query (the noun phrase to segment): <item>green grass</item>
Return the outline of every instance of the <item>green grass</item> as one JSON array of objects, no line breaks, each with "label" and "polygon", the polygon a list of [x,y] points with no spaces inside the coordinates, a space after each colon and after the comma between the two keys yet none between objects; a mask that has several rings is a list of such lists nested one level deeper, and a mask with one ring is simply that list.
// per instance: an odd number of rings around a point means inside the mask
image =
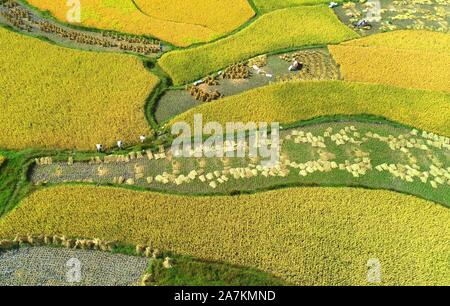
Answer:
[{"label": "green grass", "polygon": [[406,89],[389,86],[335,81],[303,81],[281,83],[252,90],[240,95],[230,97],[211,103],[199,106],[173,119],[172,124],[179,121],[192,122],[194,114],[203,114],[203,122],[217,121],[223,124],[227,122],[272,122],[289,123],[323,116],[344,115],[355,115],[366,114],[379,116],[414,127],[446,136],[450,136],[450,94],[430,91]]},{"label": "green grass", "polygon": [[207,261],[187,256],[171,256],[175,262],[170,270],[163,267],[164,259],[160,259],[152,260],[148,272],[152,274],[154,281],[151,285],[162,286],[278,286],[287,285],[286,282],[265,272],[256,269],[232,265],[224,263]]},{"label": "green grass", "polygon": [[277,50],[281,50],[299,47],[337,43],[358,37],[358,35],[341,23],[330,9],[325,6],[310,6],[283,9],[262,16],[246,28],[235,34],[212,43],[189,49],[170,52],[162,56],[159,62],[160,66],[170,75],[174,84],[178,85],[190,82],[235,63],[262,54]]}]

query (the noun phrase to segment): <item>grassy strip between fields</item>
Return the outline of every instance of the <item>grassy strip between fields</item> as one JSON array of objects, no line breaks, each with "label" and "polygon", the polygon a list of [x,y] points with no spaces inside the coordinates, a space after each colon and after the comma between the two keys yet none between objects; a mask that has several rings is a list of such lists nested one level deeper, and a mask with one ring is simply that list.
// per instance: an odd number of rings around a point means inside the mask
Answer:
[{"label": "grassy strip between fields", "polygon": [[341,23],[330,9],[325,6],[309,6],[289,8],[263,15],[247,27],[232,35],[212,43],[184,50],[176,50],[163,55],[158,63],[171,77],[175,85],[183,84],[202,77],[237,62],[272,51],[312,45],[331,44],[358,37],[358,35]]},{"label": "grassy strip between fields", "polygon": [[364,114],[380,116],[411,126],[445,136],[450,136],[450,94],[445,93],[398,88],[390,86],[334,81],[302,81],[281,83],[260,88],[197,107],[173,119],[170,124],[182,121],[192,123],[194,114],[203,114],[203,122],[219,122],[223,124],[227,122],[272,122],[289,123],[323,116],[344,115],[357,115]]},{"label": "grassy strip between fields", "polygon": [[0,237],[12,237],[18,234],[64,234],[71,237],[98,237],[105,240],[116,240],[131,244],[150,243],[155,247],[208,260],[223,261],[259,269],[296,284],[359,285],[367,284],[367,263],[377,259],[382,265],[382,284],[400,285],[449,284],[448,276],[450,272],[448,261],[450,232],[444,225],[450,223],[450,213],[448,209],[414,197],[385,191],[372,191],[348,188],[298,188],[232,197],[193,197],[165,195],[148,192],[138,192],[122,189],[88,186],[64,186],[41,190],[26,198],[20,206],[0,220]]}]

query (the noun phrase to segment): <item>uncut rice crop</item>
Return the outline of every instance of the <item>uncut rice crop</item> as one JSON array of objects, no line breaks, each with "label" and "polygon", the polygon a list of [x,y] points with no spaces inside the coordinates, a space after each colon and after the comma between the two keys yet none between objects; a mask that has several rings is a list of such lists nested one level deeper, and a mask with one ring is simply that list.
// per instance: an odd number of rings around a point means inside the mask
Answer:
[{"label": "uncut rice crop", "polygon": [[12,149],[35,148],[59,148],[95,149],[95,145],[99,143],[105,146],[114,144],[117,140],[137,142],[139,135],[150,133],[144,113],[145,102],[153,87],[157,85],[158,79],[146,70],[142,62],[134,56],[105,53],[88,52],[59,47],[39,40],[14,33],[2,28],[0,32],[0,72],[0,106],[2,110],[0,114],[0,147]]},{"label": "uncut rice crop", "polygon": [[349,46],[372,47],[382,47],[395,49],[439,52],[449,52],[450,46],[450,35],[443,33],[439,33],[428,31],[399,30],[399,31],[390,32],[373,35],[341,43],[341,45]]},{"label": "uncut rice crop", "polygon": [[[284,1],[276,0],[253,0],[254,3],[258,10],[262,13],[267,13],[276,10],[291,7],[305,5],[323,4],[327,4],[331,1],[325,0],[282,0]],[[343,2],[340,0],[334,1],[338,3]]]},{"label": "uncut rice crop", "polygon": [[34,193],[23,201],[17,208],[0,221],[0,237],[13,237],[17,234],[36,233],[52,234],[56,233],[76,237],[97,237],[108,240],[117,240],[134,244],[151,244],[159,249],[175,251],[179,254],[187,254],[209,260],[222,261],[260,269],[295,284],[330,285],[367,285],[368,263],[378,260],[382,267],[382,285],[426,285],[436,284],[449,285],[450,266],[448,262],[450,231],[445,225],[450,223],[450,212],[447,208],[413,197],[392,192],[345,188],[298,188],[230,197],[188,197],[91,186],[65,186],[45,189]]},{"label": "uncut rice crop", "polygon": [[357,37],[356,33],[349,29],[338,20],[331,9],[324,6],[313,6],[309,7],[298,7],[279,10],[262,16],[247,27],[233,35],[212,43],[189,49],[173,51],[163,55],[159,63],[164,70],[170,75],[173,81],[177,85],[192,81],[205,76],[210,73],[261,54],[280,49],[340,42],[346,40]]},{"label": "uncut rice crop", "polygon": [[171,0],[136,0],[135,2],[144,13],[155,18],[187,24],[197,24],[212,30],[218,33],[225,33],[230,32],[243,24],[255,14],[247,0],[191,0],[187,1]]},{"label": "uncut rice crop", "polygon": [[0,167],[6,160],[6,158],[5,157],[0,155]]},{"label": "uncut rice crop", "polygon": [[238,95],[222,99],[214,103],[199,106],[173,119],[170,123],[172,124],[179,121],[192,122],[194,114],[203,114],[203,122],[214,121],[223,123],[230,122],[271,122],[290,123],[322,116],[330,116],[338,114],[352,115],[367,114],[381,116],[398,122],[445,136],[450,136],[450,94],[446,93],[400,88],[391,86],[356,83],[337,81],[302,81],[300,82],[287,82],[263,87]]},{"label": "uncut rice crop", "polygon": [[[141,35],[150,35],[179,46],[186,46],[193,43],[205,42],[231,31],[238,27],[255,14],[246,0],[234,0],[230,1],[210,0],[181,1],[175,0],[150,0],[133,2],[128,0],[82,0],[81,5],[81,25],[101,29],[112,30]],[[65,0],[29,0],[30,4],[40,9],[50,11],[57,19],[67,22],[67,16],[68,8]]]},{"label": "uncut rice crop", "polygon": [[[366,82],[399,86],[404,87],[446,91],[450,91],[450,40],[447,34],[430,33],[423,31],[419,34],[409,34],[405,33],[390,35],[395,32],[362,39],[362,43],[357,41],[329,47],[330,52],[335,60],[340,66],[344,80]],[[419,42],[417,47],[414,45]]]}]

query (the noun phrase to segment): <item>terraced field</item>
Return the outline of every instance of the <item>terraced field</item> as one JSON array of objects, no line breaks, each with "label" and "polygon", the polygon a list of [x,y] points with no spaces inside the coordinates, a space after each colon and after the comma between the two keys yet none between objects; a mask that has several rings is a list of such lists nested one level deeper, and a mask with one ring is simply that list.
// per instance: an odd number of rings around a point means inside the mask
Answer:
[{"label": "terraced field", "polygon": [[382,34],[373,36],[368,39],[362,38],[362,42],[354,41],[335,46],[330,46],[330,51],[333,57],[340,66],[344,80],[358,81],[399,86],[403,87],[428,89],[440,91],[450,91],[450,48],[449,35],[437,33],[431,33],[422,32],[422,36],[427,36],[427,40],[417,44],[418,35],[413,32],[404,31]]},{"label": "terraced field", "polygon": [[259,268],[298,285],[345,284],[350,285],[367,284],[367,260],[378,257],[383,263],[383,283],[396,285],[407,284],[437,284],[448,285],[449,232],[442,226],[450,222],[449,209],[412,197],[390,192],[345,188],[309,188],[300,188],[232,197],[190,197],[138,192],[129,190],[83,186],[67,186],[46,189],[31,195],[15,210],[0,221],[0,237],[12,237],[18,234],[63,232],[72,237],[98,237],[108,240],[118,240],[131,243],[144,243],[150,240],[159,249],[168,249],[210,260],[228,261],[235,264]]},{"label": "terraced field", "polygon": [[146,135],[150,132],[143,109],[147,98],[151,91],[158,83],[158,79],[146,70],[142,62],[134,57],[123,55],[86,52],[59,47],[0,28],[1,52],[0,62],[1,100],[0,129],[3,131],[0,136],[0,147],[11,149],[40,148],[67,149],[95,149],[95,144],[99,143],[108,146],[113,144],[119,139],[126,141],[134,141],[142,134]]},{"label": "terraced field", "polygon": [[[75,8],[64,1],[32,0],[18,3],[12,0],[0,0],[0,258],[0,285],[67,285],[67,258],[74,256],[86,263],[82,281],[73,285],[363,285],[449,285],[450,227],[450,65],[449,4],[447,0],[390,0],[329,3],[321,0],[182,0],[88,0],[80,2],[80,21],[66,19]],[[266,165],[262,156],[235,157],[240,143],[250,149],[249,136],[227,137],[214,128],[205,134],[216,132],[216,141],[224,139],[223,147],[214,142],[202,144],[200,153],[219,153],[225,147],[230,156],[197,156],[199,147],[189,149],[187,156],[178,157],[171,128],[183,121],[189,127],[200,113],[204,123],[281,123],[277,161]],[[379,278],[373,281],[370,269],[380,265]],[[276,144],[276,126],[269,133],[272,149]]]},{"label": "terraced field", "polygon": [[447,115],[450,110],[450,95],[446,93],[405,89],[381,85],[373,85],[336,81],[289,82],[272,85],[249,91],[240,95],[229,97],[214,103],[202,105],[174,118],[171,123],[179,121],[193,122],[194,113],[202,114],[205,121],[230,122],[246,122],[250,121],[291,123],[301,120],[306,120],[317,117],[339,115],[354,115],[367,114],[381,116],[411,126],[450,137],[450,121]]},{"label": "terraced field", "polygon": [[67,5],[65,0],[28,0],[29,3],[43,11],[48,11],[59,20],[94,28],[143,35],[153,36],[178,46],[186,46],[195,43],[208,41],[232,31],[250,19],[255,14],[246,0],[236,0],[228,1],[224,10],[225,2],[216,0],[189,1],[163,0],[139,1],[123,0],[111,0],[107,1],[95,0],[83,1],[80,6],[80,23],[67,20]]},{"label": "terraced field", "polygon": [[163,56],[159,62],[161,66],[171,77],[175,85],[191,82],[208,74],[224,68],[229,65],[239,62],[264,53],[292,48],[298,48],[303,46],[320,45],[332,43],[336,43],[358,37],[355,33],[341,24],[331,10],[323,6],[299,7],[278,10],[262,16],[242,31],[213,43],[190,49],[174,51]]}]

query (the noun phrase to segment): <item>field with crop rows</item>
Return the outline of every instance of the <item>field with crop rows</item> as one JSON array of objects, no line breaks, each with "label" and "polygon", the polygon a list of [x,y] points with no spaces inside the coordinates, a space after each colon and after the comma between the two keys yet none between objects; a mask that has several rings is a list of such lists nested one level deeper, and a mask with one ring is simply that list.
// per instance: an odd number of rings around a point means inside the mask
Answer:
[{"label": "field with crop rows", "polygon": [[[392,33],[373,36],[368,39],[364,38],[362,42],[353,41],[340,45],[329,46],[329,50],[341,69],[344,80],[366,82],[399,86],[403,87],[427,89],[442,91],[450,91],[450,42],[448,35],[431,33],[423,31],[420,35],[408,35],[406,31],[400,35],[396,33],[391,37]],[[417,50],[413,45],[418,40],[422,42]],[[431,40],[433,44],[425,44]],[[378,37],[381,42],[376,42]],[[421,41],[423,36],[425,40]]]},{"label": "field with crop rows", "polygon": [[73,149],[95,149],[95,144],[113,145],[119,138],[125,141],[135,141],[140,135],[149,133],[149,128],[144,115],[145,102],[153,87],[159,82],[144,66],[138,58],[122,55],[87,52],[58,47],[39,40],[23,36],[0,28],[0,54],[0,69],[1,95],[0,106],[3,110],[0,114],[0,147],[11,149],[38,148]]},{"label": "field with crop rows", "polygon": [[[125,286],[138,285],[141,277],[144,273],[148,264],[148,259],[116,254],[110,254],[99,251],[95,251],[75,250],[60,248],[32,247],[13,250],[0,254],[0,286],[65,286],[69,285],[86,286]],[[81,282],[71,282],[67,278],[67,262],[72,258],[76,258],[81,264],[83,275]]]},{"label": "field with crop rows", "polygon": [[171,52],[164,55],[159,62],[161,66],[170,76],[175,84],[183,84],[197,79],[230,65],[250,58],[263,53],[297,47],[336,43],[358,37],[357,34],[342,25],[330,9],[324,6],[316,6],[312,7],[298,7],[279,10],[262,16],[250,25],[237,33],[221,40],[195,48]]},{"label": "field with crop rows", "polygon": [[257,268],[296,284],[367,284],[367,259],[378,258],[383,264],[383,284],[436,284],[449,285],[447,276],[450,272],[448,262],[450,236],[444,225],[450,223],[450,212],[447,208],[413,197],[390,192],[345,188],[311,188],[300,188],[232,197],[197,197],[175,196],[118,189],[82,186],[66,186],[46,189],[32,194],[16,209],[0,221],[0,237],[13,237],[17,234],[38,233],[50,234],[63,233],[72,237],[99,237],[106,240],[117,240],[137,244],[151,241],[155,247],[205,259],[216,260]]},{"label": "field with crop rows", "polygon": [[[450,285],[450,67],[449,0],[363,0],[359,1],[279,0],[0,0],[0,285],[64,285],[66,257],[77,256],[87,263],[82,285],[142,285],[147,286],[206,285]],[[170,130],[178,122],[188,128],[201,113],[204,141],[214,129],[217,137],[195,147],[173,147],[180,139]],[[250,136],[222,135],[230,126],[248,123],[280,123],[279,135],[273,125],[267,143],[258,132],[257,157]],[[182,133],[185,145],[191,137]],[[267,164],[268,158],[269,148],[273,163]]]},{"label": "field with crop rows", "polygon": [[[267,13],[276,10],[291,7],[293,7],[305,5],[328,4],[330,2],[326,0],[286,0],[282,1],[276,0],[253,0],[253,1],[255,5],[261,13]],[[338,3],[342,2],[341,0],[337,0],[339,1],[335,1]]]},{"label": "field with crop rows", "polygon": [[[81,25],[88,27],[136,34],[153,36],[178,46],[185,46],[195,43],[208,41],[230,32],[244,23],[255,14],[246,0],[234,0],[225,2],[218,0],[187,1],[167,0],[136,1],[124,0],[83,0],[81,4]],[[55,17],[64,22],[68,22],[67,17],[68,8],[65,0],[28,0],[30,4],[42,10],[51,12]]]},{"label": "field with crop rows", "polygon": [[380,85],[373,85],[336,81],[313,81],[309,82],[287,82],[256,89],[212,103],[199,106],[173,119],[171,123],[179,121],[193,122],[193,115],[197,113],[202,114],[204,121],[231,122],[246,122],[250,121],[290,123],[322,116],[331,116],[337,114],[355,115],[360,114],[369,114],[381,116],[402,123],[446,136],[450,136],[450,120],[448,115],[450,111],[450,95],[446,93],[405,89]]}]

